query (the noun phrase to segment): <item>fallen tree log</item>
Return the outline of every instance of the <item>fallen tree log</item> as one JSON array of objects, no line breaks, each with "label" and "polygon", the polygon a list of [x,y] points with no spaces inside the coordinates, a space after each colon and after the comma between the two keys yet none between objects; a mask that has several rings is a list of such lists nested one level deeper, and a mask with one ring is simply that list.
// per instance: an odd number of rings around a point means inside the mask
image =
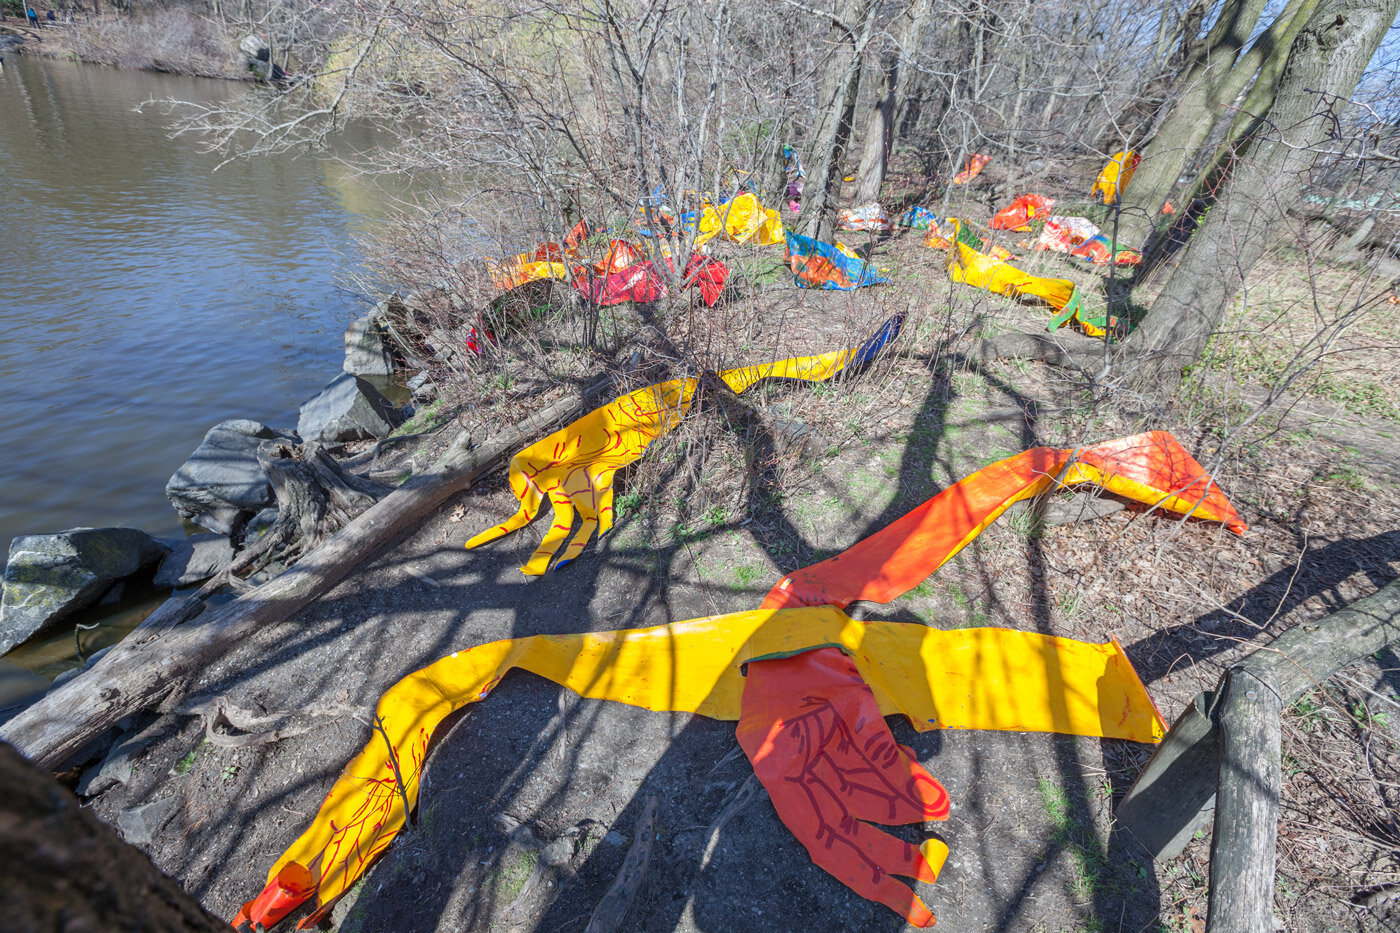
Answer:
[{"label": "fallen tree log", "polygon": [[1216,830],[1212,843],[1209,930],[1270,930],[1278,804],[1281,782],[1281,711],[1352,663],[1400,640],[1400,579],[1396,581],[1318,621],[1298,624],[1227,671],[1216,691],[1201,694],[1174,723],[1164,741],[1118,806],[1114,832],[1125,832],[1155,859],[1174,858],[1215,810]]},{"label": "fallen tree log", "polygon": [[1242,664],[1227,672],[1219,711],[1220,747],[1216,817],[1211,850],[1207,933],[1273,933],[1273,893],[1276,863],[1277,828],[1281,787],[1282,706],[1276,684]]},{"label": "fallen tree log", "polygon": [[1032,359],[1063,368],[1087,370],[1091,367],[1099,368],[1104,360],[1106,348],[1104,341],[1072,332],[1060,331],[1053,333],[1033,333],[1016,331],[976,340],[968,353],[964,354],[968,359],[988,361],[1002,359]]},{"label": "fallen tree log", "polygon": [[55,689],[0,729],[1,737],[38,765],[54,769],[122,718],[182,692],[189,675],[233,649],[256,630],[289,617],[320,596],[483,473],[556,424],[577,417],[610,382],[602,380],[528,417],[475,449],[458,442],[427,472],[413,478],[365,511],[280,576],[215,609],[204,611],[202,600],[173,599],[153,616],[154,624],[139,628],[86,672]]}]

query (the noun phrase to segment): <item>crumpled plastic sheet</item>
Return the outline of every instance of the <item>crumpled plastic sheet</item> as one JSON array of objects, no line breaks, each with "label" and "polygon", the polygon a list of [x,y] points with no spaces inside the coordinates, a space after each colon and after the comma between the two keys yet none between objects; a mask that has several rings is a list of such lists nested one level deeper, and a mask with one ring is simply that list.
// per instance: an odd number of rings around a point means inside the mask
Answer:
[{"label": "crumpled plastic sheet", "polygon": [[[554,566],[560,567],[576,557],[596,533],[609,531],[614,521],[613,480],[617,470],[638,460],[652,441],[673,431],[689,409],[699,380],[690,378],[660,383],[623,395],[519,452],[510,462],[509,483],[520,505],[518,511],[504,522],[478,534],[465,544],[469,549],[499,538],[532,522],[546,497],[554,507],[554,521],[535,553],[521,569],[527,575],[543,574],[572,529],[576,512],[582,524]],[[814,382],[826,380],[846,369],[866,364],[899,335],[905,315],[894,316],[858,347],[810,357],[802,357],[721,371],[717,377],[738,394],[766,378],[785,378]]]},{"label": "crumpled plastic sheet", "polygon": [[1034,245],[1035,251],[1051,251],[1069,254],[1077,247],[1100,233],[1099,227],[1084,217],[1053,215],[1047,219]]},{"label": "crumpled plastic sheet", "polygon": [[872,203],[838,211],[836,224],[838,229],[849,231],[870,232],[888,232],[894,229],[894,225],[890,221],[884,210],[878,202]]},{"label": "crumpled plastic sheet", "polygon": [[1089,261],[1096,265],[1105,265],[1111,261],[1118,266],[1135,266],[1140,264],[1142,260],[1141,254],[1136,250],[1128,248],[1115,248],[1108,238],[1101,233],[1086,240],[1069,252],[1072,257]]},{"label": "crumpled plastic sheet", "polygon": [[1141,156],[1133,150],[1115,152],[1098,175],[1091,189],[1091,197],[1104,204],[1109,205],[1115,204],[1121,192],[1129,183],[1141,161]]},{"label": "crumpled plastic sheet", "polygon": [[784,241],[784,227],[777,211],[763,207],[756,196],[751,193],[742,193],[717,206],[705,205],[694,227],[694,246],[698,248],[717,236],[738,244],[774,245]]},{"label": "crumpled plastic sheet", "polygon": [[915,229],[926,229],[944,220],[930,208],[919,206],[912,206],[898,218],[897,225]]},{"label": "crumpled plastic sheet", "polygon": [[1021,231],[1028,230],[1030,221],[1049,212],[1055,203],[1054,199],[1035,194],[1025,194],[1015,199],[1006,207],[994,215],[990,223],[992,229]]},{"label": "crumpled plastic sheet", "polygon": [[889,283],[887,279],[877,274],[868,262],[836,245],[817,241],[812,238],[786,233],[787,260],[799,287],[846,290],[873,285]]},{"label": "crumpled plastic sheet", "polygon": [[965,167],[953,177],[952,184],[959,185],[969,183],[991,160],[991,156],[980,154],[971,154]]},{"label": "crumpled plastic sheet", "polygon": [[925,247],[940,250],[950,250],[954,243],[963,243],[975,251],[979,251],[985,248],[984,241],[973,232],[968,225],[964,224],[959,218],[948,217],[946,218],[934,218],[928,227],[923,243]]}]

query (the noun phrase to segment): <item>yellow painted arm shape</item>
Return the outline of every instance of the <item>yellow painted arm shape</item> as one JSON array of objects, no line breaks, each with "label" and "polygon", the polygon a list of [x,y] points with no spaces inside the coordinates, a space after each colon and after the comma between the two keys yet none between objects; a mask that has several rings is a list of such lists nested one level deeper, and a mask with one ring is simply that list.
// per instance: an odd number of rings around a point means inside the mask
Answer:
[{"label": "yellow painted arm shape", "polygon": [[[508,482],[521,507],[508,520],[474,536],[465,545],[469,550],[525,526],[535,518],[546,497],[554,507],[554,523],[522,570],[527,575],[543,574],[573,526],[575,511],[582,519],[579,529],[560,555],[556,567],[576,558],[596,532],[608,532],[614,521],[613,480],[617,470],[640,459],[651,442],[675,429],[688,410],[698,382],[690,378],[656,384],[620,397],[519,452],[511,461]],[[864,348],[856,348],[810,357],[801,357],[725,371],[717,375],[738,394],[765,378],[788,378],[806,381],[822,381],[842,371]]]},{"label": "yellow painted arm shape", "polygon": [[347,889],[397,834],[417,799],[422,765],[431,733],[450,712],[485,697],[510,668],[532,671],[589,698],[613,700],[652,710],[691,712],[722,720],[738,720],[743,684],[739,666],[750,661],[835,645],[853,659],[884,715],[905,714],[917,730],[944,728],[1053,732],[1159,742],[1166,728],[1118,644],[1096,644],[1000,628],[937,630],[918,624],[856,621],[832,606],[797,609],[747,611],[651,628],[560,636],[536,636],[493,642],[450,655],[398,682],[383,695],[376,710],[376,734],[344,770],[309,828],[268,872],[270,888],[284,868],[294,864],[309,870],[321,905],[329,905]]}]

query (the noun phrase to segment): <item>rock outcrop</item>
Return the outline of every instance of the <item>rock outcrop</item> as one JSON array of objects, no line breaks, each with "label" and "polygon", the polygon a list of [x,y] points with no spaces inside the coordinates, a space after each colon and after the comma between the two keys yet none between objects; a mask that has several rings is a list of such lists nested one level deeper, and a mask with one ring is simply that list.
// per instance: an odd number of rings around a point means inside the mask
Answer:
[{"label": "rock outcrop", "polygon": [[352,323],[345,333],[345,355],[343,371],[359,376],[387,376],[393,373],[392,358],[385,344],[381,327],[379,323],[381,308],[377,307]]},{"label": "rock outcrop", "polygon": [[12,540],[3,580],[3,593],[0,597],[0,653],[59,624],[98,601],[115,583],[151,567],[163,558],[169,549],[141,530],[126,528],[79,529],[49,534],[19,536]]},{"label": "rock outcrop", "polygon": [[252,420],[236,419],[222,422],[210,429],[200,445],[168,481],[165,492],[177,512],[184,518],[212,532],[228,535],[234,532],[248,516],[259,511],[272,502],[272,492],[268,480],[257,460],[257,451],[263,440],[291,437]]}]

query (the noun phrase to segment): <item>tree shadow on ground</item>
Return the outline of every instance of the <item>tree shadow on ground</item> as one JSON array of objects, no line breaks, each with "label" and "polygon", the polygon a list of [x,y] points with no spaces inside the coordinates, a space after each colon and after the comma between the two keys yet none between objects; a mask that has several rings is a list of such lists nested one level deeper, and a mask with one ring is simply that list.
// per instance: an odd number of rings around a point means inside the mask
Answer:
[{"label": "tree shadow on ground", "polygon": [[[1142,679],[1148,684],[1172,672],[1181,672],[1265,635],[1276,636],[1292,623],[1291,614],[1300,604],[1320,596],[1331,610],[1340,609],[1351,600],[1340,593],[1340,585],[1361,570],[1377,589],[1395,578],[1400,567],[1400,532],[1392,531],[1361,539],[1343,538],[1316,549],[1308,549],[1296,565],[1280,569],[1227,604],[1207,611],[1189,622],[1167,628],[1124,647]],[[1300,535],[1299,547],[1307,546]]]},{"label": "tree shadow on ground", "polygon": [[[515,675],[444,727],[426,765],[418,817],[370,871],[344,929],[428,930],[506,925],[539,929],[581,929],[622,861],[628,836],[648,795],[660,800],[652,880],[632,919],[638,929],[725,928],[775,924],[791,929],[900,929],[900,917],[854,894],[815,866],[760,795],[731,810],[752,775],[727,723],[583,699],[537,678]],[[221,696],[263,711],[295,710],[330,699],[356,709],[305,735],[237,751],[205,748],[195,719],[166,715],[156,724],[140,777],[98,801],[110,820],[124,808],[166,795],[177,799],[176,813],[151,848],[158,863],[225,916],[262,888],[264,872],[306,826],[341,768],[371,736],[362,714],[397,679],[449,653],[499,638],[623,628],[753,607],[754,594],[675,580],[684,542],[624,546],[617,534],[600,539],[570,565],[539,578],[522,578],[517,568],[536,545],[548,521],[469,553],[456,540],[516,506],[498,479],[458,498],[475,520],[450,542],[426,526],[286,622],[259,632],[232,656],[206,671],[190,704]],[[917,892],[946,913],[997,917],[998,928],[1016,929],[1046,884],[1067,885],[1068,862],[1098,852],[1079,739],[980,732],[969,737],[917,734],[899,719],[891,727],[955,793],[955,820],[941,828],[955,852],[940,884]],[[948,380],[937,373],[920,404],[917,430],[903,451],[891,502],[863,533],[877,529],[927,497],[933,472],[960,468],[947,443]],[[793,568],[817,552],[781,508],[765,508],[769,520],[745,529],[761,546],[791,540]],[[1067,816],[1042,833],[1044,806],[1028,786],[1028,762],[1053,761],[1054,786],[1065,788]],[[1012,850],[984,831],[1007,812],[1006,793],[1019,794],[1016,821],[1031,828]],[[761,456],[777,443],[763,422],[738,411],[729,422]],[[1034,403],[998,385],[1024,411],[1017,437],[1026,447],[1035,444]],[[1127,895],[1095,887],[1094,915],[1113,918]],[[544,865],[546,848],[563,839],[571,853],[560,865]],[[1051,609],[1041,593],[1032,613],[1037,629],[1049,630]],[[193,752],[193,764],[174,779],[165,772]],[[761,477],[749,495],[768,495]],[[1034,542],[1027,559],[1045,561]]]}]

